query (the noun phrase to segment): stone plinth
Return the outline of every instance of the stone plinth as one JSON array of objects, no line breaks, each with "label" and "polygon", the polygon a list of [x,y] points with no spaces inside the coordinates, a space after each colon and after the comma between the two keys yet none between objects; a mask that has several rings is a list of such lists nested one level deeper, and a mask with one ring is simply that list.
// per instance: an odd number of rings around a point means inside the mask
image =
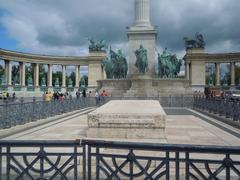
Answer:
[{"label": "stone plinth", "polygon": [[94,138],[115,138],[138,139],[154,139],[165,138],[165,121],[166,115],[163,109],[158,101],[146,100],[114,100],[116,101],[111,101],[89,114],[88,115],[88,126],[87,137]]}]

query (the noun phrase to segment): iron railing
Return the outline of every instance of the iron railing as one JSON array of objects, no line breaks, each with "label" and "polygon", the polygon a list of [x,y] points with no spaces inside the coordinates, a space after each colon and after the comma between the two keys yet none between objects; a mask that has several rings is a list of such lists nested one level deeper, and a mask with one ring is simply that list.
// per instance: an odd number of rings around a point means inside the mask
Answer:
[{"label": "iron railing", "polygon": [[27,101],[26,103],[22,97],[19,101],[13,102],[7,101],[3,101],[0,105],[0,128],[9,128],[16,125],[23,124],[45,118],[51,117],[83,108],[93,106],[95,105],[95,99],[93,98],[78,98],[80,99],[70,97],[70,98],[63,100],[64,101],[56,100],[49,101],[39,100],[37,101],[34,97],[32,101]]},{"label": "iron railing", "polygon": [[216,114],[220,116],[222,116],[226,118],[231,119],[235,121],[240,121],[240,101],[238,100],[233,100],[218,98],[208,98],[197,96],[195,97],[194,98],[194,108],[209,112],[209,113]]},{"label": "iron railing", "polygon": [[28,122],[35,121],[46,118],[51,117],[83,108],[93,106],[99,106],[111,100],[117,100],[121,99],[130,100],[158,100],[163,107],[193,107],[193,96],[183,96],[175,97],[177,96],[159,97],[148,97],[140,98],[132,97],[124,98],[104,97],[100,98],[100,101],[96,101],[96,98],[92,97],[82,98],[77,99],[70,96],[69,98],[62,101],[58,100],[46,101],[33,98],[31,102],[28,98],[26,102],[23,98],[20,98],[20,101],[2,101],[0,104],[0,128],[9,128],[20,124],[24,124]]},{"label": "iron railing", "polygon": [[228,180],[233,179],[240,179],[240,147],[211,146],[189,145],[179,145],[148,143],[118,142],[91,140],[77,140],[74,141],[0,141],[0,158],[1,162],[0,171],[1,179],[5,179],[9,180],[14,179],[85,179],[142,179],[177,179],[224,179]]}]

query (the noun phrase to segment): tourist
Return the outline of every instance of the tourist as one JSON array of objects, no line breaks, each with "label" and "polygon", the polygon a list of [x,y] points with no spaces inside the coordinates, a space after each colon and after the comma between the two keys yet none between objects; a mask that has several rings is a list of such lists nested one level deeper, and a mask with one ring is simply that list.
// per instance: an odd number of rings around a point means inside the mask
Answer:
[{"label": "tourist", "polygon": [[97,107],[98,106],[100,102],[100,95],[97,89],[95,95],[96,103]]},{"label": "tourist", "polygon": [[82,97],[84,97],[85,99],[86,95],[86,90],[84,89],[82,93]]},{"label": "tourist", "polygon": [[101,94],[101,99],[102,103],[105,103],[105,97],[107,97],[108,96],[105,90],[103,90],[103,92]]},{"label": "tourist", "polygon": [[13,91],[12,98],[14,102],[16,98],[16,96],[15,91],[14,93]]},{"label": "tourist", "polygon": [[76,93],[76,98],[79,99],[80,97],[80,93],[79,89]]},{"label": "tourist", "polygon": [[91,91],[89,91],[88,96],[89,97],[91,97]]}]

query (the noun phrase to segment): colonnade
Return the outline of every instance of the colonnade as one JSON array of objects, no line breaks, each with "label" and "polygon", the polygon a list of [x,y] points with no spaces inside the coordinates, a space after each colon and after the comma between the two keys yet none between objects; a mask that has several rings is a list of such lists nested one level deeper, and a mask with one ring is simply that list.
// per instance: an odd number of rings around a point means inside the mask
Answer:
[{"label": "colonnade", "polygon": [[106,54],[103,52],[95,52],[91,53],[87,56],[78,57],[58,56],[51,56],[30,54],[11,51],[0,49],[0,60],[3,60],[5,65],[5,86],[10,87],[15,87],[12,81],[12,72],[13,62],[19,62],[19,85],[23,88],[29,86],[26,83],[26,64],[31,63],[33,70],[33,82],[32,86],[36,89],[41,87],[40,72],[40,65],[48,65],[47,76],[47,88],[53,88],[53,65],[60,65],[62,68],[62,84],[60,88],[68,88],[66,83],[67,67],[72,66],[74,67],[75,77],[75,86],[72,88],[78,89],[80,80],[81,79],[80,74],[80,66],[88,66],[88,87],[93,89],[97,88],[97,81],[105,78],[103,69],[101,65],[101,61],[106,58]]},{"label": "colonnade", "polygon": [[221,87],[221,78],[220,65],[225,63],[229,63],[230,65],[230,73],[231,81],[229,85],[233,88],[239,84],[235,82],[236,70],[236,64],[240,62],[240,53],[230,53],[214,54],[204,53],[204,49],[190,49],[192,50],[187,50],[187,52],[185,56],[184,55],[185,64],[186,70],[185,68],[185,73],[186,79],[190,81],[190,86],[195,90],[203,90],[203,89],[206,85],[206,71],[205,73],[206,64],[209,63],[211,64],[214,63],[216,75],[215,80],[216,78],[215,86]]},{"label": "colonnade", "polygon": [[[12,83],[12,65],[11,61],[5,60],[5,71],[6,85],[10,86],[14,85]],[[40,64],[38,63],[34,63],[33,66],[33,86],[38,87],[40,86],[39,81],[40,81],[39,76],[39,72],[40,74],[39,68]],[[20,62],[19,65],[20,68],[19,69],[20,86],[26,86],[25,80],[26,74],[26,69],[25,71],[26,65],[26,63],[22,62]],[[52,87],[53,85],[53,75],[52,77],[53,71],[53,66],[52,64],[48,64],[47,81],[47,85],[48,87]],[[75,68],[75,87],[79,87],[80,78],[79,73],[80,75],[80,65],[76,65]],[[66,71],[67,65],[61,65],[62,67],[62,87],[66,87]]]}]

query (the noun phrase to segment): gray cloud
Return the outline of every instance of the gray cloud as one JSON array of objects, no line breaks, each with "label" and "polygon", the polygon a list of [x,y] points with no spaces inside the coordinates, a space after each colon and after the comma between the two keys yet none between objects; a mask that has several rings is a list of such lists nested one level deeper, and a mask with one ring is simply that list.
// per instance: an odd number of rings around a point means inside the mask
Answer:
[{"label": "gray cloud", "polygon": [[[90,0],[86,1],[82,0],[22,0],[1,0],[0,7],[6,12],[0,18],[0,22],[7,30],[10,36],[19,42],[19,49],[26,51],[37,53],[55,54],[64,55],[79,55],[87,52],[87,37],[92,37],[96,39],[105,39],[115,47],[120,47],[126,50],[127,40],[125,27],[129,26],[133,23],[134,15],[134,0]],[[240,33],[239,14],[240,4],[239,0],[170,0],[151,0],[151,14],[152,24],[158,26],[159,36],[157,43],[160,50],[167,46],[173,52],[183,55],[184,51],[183,36],[193,37],[195,32],[199,31],[204,35],[207,45],[206,50],[210,52],[226,52],[239,51],[240,47]]]}]

